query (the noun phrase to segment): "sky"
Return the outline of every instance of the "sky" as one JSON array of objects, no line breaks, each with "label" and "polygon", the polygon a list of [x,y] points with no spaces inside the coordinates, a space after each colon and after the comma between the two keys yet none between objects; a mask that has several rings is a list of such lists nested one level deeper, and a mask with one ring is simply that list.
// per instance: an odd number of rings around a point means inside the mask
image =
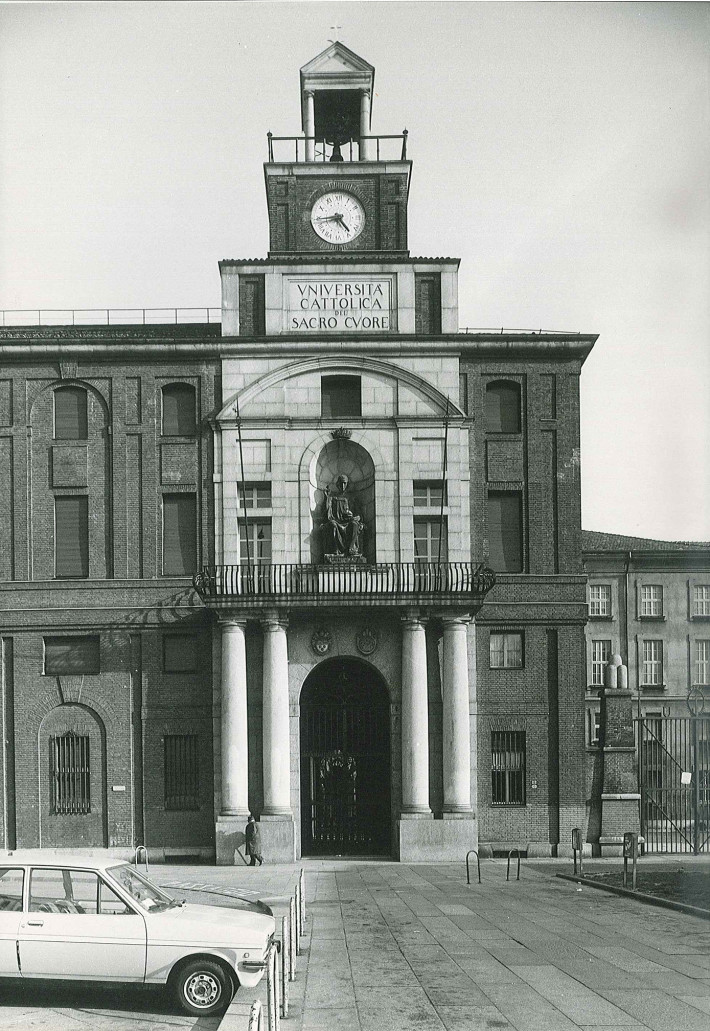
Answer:
[{"label": "sky", "polygon": [[600,335],[582,371],[582,506],[584,528],[674,540],[710,540],[710,5],[705,3],[520,3],[422,2],[148,3],[0,3],[0,309],[220,306],[218,259],[266,256],[268,231],[263,175],[267,129],[281,136],[300,132],[299,68],[337,38],[376,67],[372,131],[383,135],[408,129],[413,170],[409,207],[409,244],[412,255],[460,257],[460,326],[572,330]]}]

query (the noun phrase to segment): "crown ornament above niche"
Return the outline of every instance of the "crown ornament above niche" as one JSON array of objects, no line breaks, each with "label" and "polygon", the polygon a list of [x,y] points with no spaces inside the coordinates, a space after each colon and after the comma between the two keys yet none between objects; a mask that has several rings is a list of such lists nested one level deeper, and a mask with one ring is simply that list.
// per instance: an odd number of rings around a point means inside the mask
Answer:
[{"label": "crown ornament above niche", "polygon": [[349,429],[344,427],[340,427],[331,431],[330,435],[334,440],[341,439],[350,439],[352,435],[352,431]]}]

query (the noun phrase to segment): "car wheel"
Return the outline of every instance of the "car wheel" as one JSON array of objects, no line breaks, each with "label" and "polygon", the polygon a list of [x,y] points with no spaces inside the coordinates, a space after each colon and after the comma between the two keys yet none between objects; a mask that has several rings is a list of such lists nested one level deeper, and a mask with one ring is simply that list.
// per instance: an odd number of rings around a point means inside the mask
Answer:
[{"label": "car wheel", "polygon": [[198,959],[188,963],[181,968],[175,978],[173,988],[175,999],[182,1010],[191,1015],[203,1016],[221,1012],[226,1009],[233,995],[233,980],[219,963],[206,959]]}]

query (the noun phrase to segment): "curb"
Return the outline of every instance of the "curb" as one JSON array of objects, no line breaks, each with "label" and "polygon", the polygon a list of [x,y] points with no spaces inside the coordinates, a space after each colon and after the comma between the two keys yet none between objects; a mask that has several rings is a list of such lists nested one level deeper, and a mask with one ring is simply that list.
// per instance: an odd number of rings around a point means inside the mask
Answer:
[{"label": "curb", "polygon": [[706,920],[710,920],[710,911],[684,903],[669,900],[645,893],[605,883],[576,875],[557,873],[556,877],[636,900],[643,903],[669,909],[690,915],[694,915]]}]

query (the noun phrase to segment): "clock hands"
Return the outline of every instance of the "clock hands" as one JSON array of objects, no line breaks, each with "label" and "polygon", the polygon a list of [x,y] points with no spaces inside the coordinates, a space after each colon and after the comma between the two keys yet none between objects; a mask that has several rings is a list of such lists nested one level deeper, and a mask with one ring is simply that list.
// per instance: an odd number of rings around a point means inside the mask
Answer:
[{"label": "clock hands", "polygon": [[314,219],[318,222],[323,221],[333,221],[339,223],[344,228],[346,232],[350,232],[349,227],[344,220],[343,214],[338,213],[326,216],[319,216]]}]

